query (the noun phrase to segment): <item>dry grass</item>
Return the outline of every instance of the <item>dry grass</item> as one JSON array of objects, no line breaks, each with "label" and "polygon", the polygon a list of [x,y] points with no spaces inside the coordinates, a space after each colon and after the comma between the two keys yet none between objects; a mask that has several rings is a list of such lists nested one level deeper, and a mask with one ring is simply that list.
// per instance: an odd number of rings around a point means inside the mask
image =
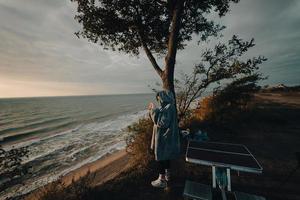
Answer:
[{"label": "dry grass", "polygon": [[94,198],[93,188],[92,185],[94,178],[94,174],[88,172],[87,175],[82,177],[76,181],[71,181],[73,182],[69,185],[64,184],[61,179],[58,180],[42,188],[33,198],[33,199],[38,200],[85,200]]},{"label": "dry grass", "polygon": [[153,154],[150,149],[152,133],[153,123],[150,118],[143,118],[131,125],[127,128],[129,133],[128,137],[126,139],[127,146],[126,150],[130,155],[130,159],[133,165],[137,165],[135,166],[140,169],[144,169],[148,167],[149,163],[153,160]]},{"label": "dry grass", "polygon": [[199,101],[198,106],[198,108],[194,110],[194,111],[193,115],[194,119],[201,121],[205,121],[210,119],[213,118],[214,112],[214,110],[212,106],[212,101],[213,97],[211,96],[207,96],[209,97],[205,97]]}]

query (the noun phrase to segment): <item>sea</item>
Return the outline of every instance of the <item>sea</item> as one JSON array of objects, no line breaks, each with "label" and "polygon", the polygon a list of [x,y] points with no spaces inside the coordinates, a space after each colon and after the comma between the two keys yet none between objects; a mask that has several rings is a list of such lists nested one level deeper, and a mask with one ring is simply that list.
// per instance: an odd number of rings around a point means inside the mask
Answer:
[{"label": "sea", "polygon": [[28,156],[22,162],[23,165],[31,166],[30,173],[23,177],[21,183],[15,184],[1,192],[0,190],[0,199],[22,195],[57,179],[61,176],[66,174],[86,164],[94,161],[106,155],[125,148],[126,144],[127,126],[135,122],[139,119],[147,116],[147,106],[149,102],[155,102],[154,94],[131,94],[129,95],[109,95],[87,96],[49,97],[20,98],[0,99],[0,146],[6,150],[23,147],[27,147],[29,151]]}]

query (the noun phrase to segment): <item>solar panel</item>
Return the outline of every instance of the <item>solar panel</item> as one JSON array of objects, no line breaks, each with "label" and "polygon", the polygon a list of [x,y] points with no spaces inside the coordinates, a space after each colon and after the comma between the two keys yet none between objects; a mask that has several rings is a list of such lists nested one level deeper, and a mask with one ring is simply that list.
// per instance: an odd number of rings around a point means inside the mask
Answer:
[{"label": "solar panel", "polygon": [[213,142],[200,142],[190,141],[187,148],[186,157],[186,161],[190,162],[204,165],[213,166],[224,167],[239,171],[242,171],[256,173],[262,173],[262,168],[255,158],[247,148],[246,146],[238,144],[221,143]]}]

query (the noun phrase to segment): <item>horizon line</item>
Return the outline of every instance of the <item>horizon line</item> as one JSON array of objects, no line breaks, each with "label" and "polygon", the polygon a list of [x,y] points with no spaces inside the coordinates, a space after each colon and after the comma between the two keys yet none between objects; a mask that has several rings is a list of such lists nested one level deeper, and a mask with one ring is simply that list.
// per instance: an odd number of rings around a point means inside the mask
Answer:
[{"label": "horizon line", "polygon": [[79,97],[96,96],[106,96],[123,95],[131,95],[148,94],[152,94],[151,92],[147,93],[146,92],[144,93],[122,93],[106,94],[91,94],[75,95],[65,95],[49,96],[28,96],[12,97],[0,97],[0,101],[2,99],[18,99],[35,98],[47,98],[64,97]]},{"label": "horizon line", "polygon": [[[78,97],[95,96],[106,96],[123,95],[133,95],[148,94],[152,94],[153,92],[146,92],[142,93],[122,93],[104,94],[92,94],[74,95],[65,95],[47,96],[48,95],[42,96],[28,96],[10,97],[0,97],[0,101],[2,99],[18,99],[35,98],[44,98],[49,97],[47,98],[64,97]],[[267,86],[272,87],[277,86],[282,84],[288,87],[295,87],[300,86],[300,84],[291,84],[287,85],[282,83],[279,83],[275,84],[269,84],[263,86]],[[263,87],[262,85],[259,86]]]}]

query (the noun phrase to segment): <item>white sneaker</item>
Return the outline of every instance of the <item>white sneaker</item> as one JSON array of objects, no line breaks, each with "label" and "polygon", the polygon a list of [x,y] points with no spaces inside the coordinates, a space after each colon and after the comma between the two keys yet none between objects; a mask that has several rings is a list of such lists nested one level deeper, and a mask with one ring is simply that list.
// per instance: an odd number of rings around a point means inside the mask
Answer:
[{"label": "white sneaker", "polygon": [[151,182],[151,185],[154,187],[163,188],[167,187],[167,181],[162,179],[159,177],[159,178]]},{"label": "white sneaker", "polygon": [[166,169],[165,172],[165,179],[167,182],[171,180],[171,174],[169,169]]}]

